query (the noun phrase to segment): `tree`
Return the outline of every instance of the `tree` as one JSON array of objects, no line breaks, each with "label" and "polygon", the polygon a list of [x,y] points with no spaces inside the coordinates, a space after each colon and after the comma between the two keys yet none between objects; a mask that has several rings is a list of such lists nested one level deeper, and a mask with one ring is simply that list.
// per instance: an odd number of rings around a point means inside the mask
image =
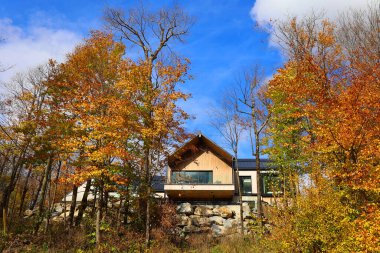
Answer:
[{"label": "tree", "polygon": [[[132,69],[140,68],[129,61],[122,58],[124,54],[124,46],[120,43],[114,42],[110,34],[94,31],[91,37],[67,56],[67,61],[59,66],[60,73],[51,84],[49,88],[49,93],[60,107],[59,112],[66,122],[66,126],[60,130],[63,137],[61,144],[63,148],[67,166],[73,168],[73,173],[68,179],[74,186],[74,192],[78,184],[92,179],[97,190],[96,213],[96,241],[99,246],[101,239],[100,230],[100,222],[103,216],[106,194],[109,189],[109,182],[122,183],[121,179],[117,182],[118,174],[124,170],[123,161],[130,159],[125,147],[125,142],[130,136],[133,129],[133,111],[132,104],[136,83],[129,73],[136,74]],[[76,205],[72,205],[70,219],[73,225],[73,211]],[[119,90],[120,85],[128,89]],[[71,200],[75,203],[76,199]]]},{"label": "tree", "polygon": [[[374,240],[380,228],[375,223],[379,208],[379,196],[378,192],[380,179],[377,172],[379,159],[377,139],[379,135],[377,127],[380,113],[378,105],[375,101],[379,101],[379,70],[376,40],[378,17],[376,10],[364,11],[344,15],[340,23],[335,24],[325,20],[311,17],[301,20],[293,19],[284,24],[280,28],[284,45],[289,56],[289,60],[270,82],[267,94],[272,103],[270,109],[274,118],[270,130],[273,142],[276,146],[269,149],[270,155],[276,157],[286,156],[288,160],[298,154],[302,154],[290,168],[291,174],[307,173],[309,181],[303,188],[323,191],[326,179],[336,195],[336,200],[348,210],[346,216],[338,218],[343,222],[350,217],[351,226],[356,228],[355,233],[349,233],[343,240],[357,251],[378,251],[378,240]],[[364,232],[363,225],[365,223],[373,228],[369,234]],[[350,14],[355,20],[349,19]],[[366,36],[360,31],[366,31]],[[293,203],[298,197],[294,196]],[[291,203],[290,208],[295,207]]]},{"label": "tree", "polygon": [[243,79],[238,81],[238,87],[235,93],[235,108],[238,113],[240,113],[242,118],[249,130],[250,138],[251,142],[252,154],[255,158],[256,169],[257,177],[256,176],[257,184],[257,208],[258,216],[261,225],[261,221],[263,212],[262,208],[261,177],[260,158],[262,142],[262,136],[270,118],[270,114],[267,110],[269,102],[264,96],[265,84],[263,83],[261,70],[259,66],[255,66],[252,71],[245,73]]},{"label": "tree", "polygon": [[242,235],[244,233],[243,204],[239,173],[238,158],[238,153],[239,141],[245,129],[244,125],[241,118],[240,118],[235,106],[236,104],[233,97],[229,97],[226,95],[219,110],[214,110],[213,114],[214,118],[211,123],[213,126],[223,137],[225,141],[234,154],[234,161],[233,163],[236,170],[235,173],[235,180],[237,180],[238,192],[239,196],[240,214],[240,231]]},{"label": "tree", "polygon": [[137,46],[142,54],[141,58],[147,68],[144,77],[145,84],[141,90],[143,94],[140,101],[141,105],[139,109],[139,122],[141,122],[141,131],[138,139],[142,141],[140,151],[143,155],[138,166],[143,173],[141,189],[140,194],[145,196],[146,209],[145,214],[145,236],[146,246],[149,247],[150,239],[150,223],[151,179],[156,173],[163,168],[164,155],[168,153],[168,148],[177,141],[183,141],[185,137],[181,124],[188,116],[174,103],[179,99],[186,99],[187,95],[177,90],[176,84],[183,82],[186,77],[188,62],[180,60],[175,54],[169,63],[165,57],[165,51],[176,40],[183,42],[183,38],[187,34],[192,21],[178,6],[153,12],[149,11],[141,4],[138,8],[129,10],[128,14],[116,9],[107,9],[105,13],[105,19],[110,29],[120,36],[126,45]]},{"label": "tree", "polygon": [[[2,150],[3,160],[4,162],[1,175],[4,172],[10,176],[2,196],[0,207],[2,209],[3,227],[5,233],[7,229],[7,224],[6,220],[8,213],[9,203],[11,196],[24,169],[27,168],[30,170],[37,164],[45,164],[54,154],[56,147],[51,142],[51,137],[54,136],[54,128],[55,120],[50,115],[52,107],[49,104],[49,100],[46,90],[46,84],[54,74],[54,69],[47,65],[35,68],[25,75],[18,75],[10,85],[13,86],[10,97],[4,99],[4,121],[1,126],[2,133],[4,136]],[[49,163],[46,167],[47,172],[44,174],[41,187],[42,191],[39,200],[40,205],[39,216],[41,220],[44,211],[42,205],[45,199],[48,177],[52,170],[52,163]]]}]

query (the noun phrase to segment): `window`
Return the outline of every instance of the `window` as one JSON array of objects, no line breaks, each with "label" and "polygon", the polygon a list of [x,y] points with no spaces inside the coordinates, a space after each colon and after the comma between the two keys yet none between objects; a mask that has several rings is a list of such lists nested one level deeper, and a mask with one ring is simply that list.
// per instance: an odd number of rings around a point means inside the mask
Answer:
[{"label": "window", "polygon": [[173,171],[172,174],[171,182],[174,184],[212,184],[213,182],[212,171]]},{"label": "window", "polygon": [[261,182],[262,194],[267,195],[271,195],[275,192],[281,192],[282,186],[280,179],[278,175],[278,174],[269,173],[261,174]]},{"label": "window", "polygon": [[241,193],[244,194],[251,194],[252,192],[252,181],[251,176],[239,176],[240,182]]}]

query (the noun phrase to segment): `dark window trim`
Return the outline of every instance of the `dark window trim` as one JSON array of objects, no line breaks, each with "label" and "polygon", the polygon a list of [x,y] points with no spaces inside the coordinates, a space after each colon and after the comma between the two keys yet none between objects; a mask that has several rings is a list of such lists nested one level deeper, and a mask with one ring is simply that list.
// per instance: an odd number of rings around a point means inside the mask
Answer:
[{"label": "dark window trim", "polygon": [[[253,193],[252,190],[253,192],[252,185],[252,176],[250,175],[239,175],[239,179],[241,190],[242,196],[249,196]],[[241,179],[243,178],[249,178],[250,180],[250,192],[243,192],[244,190],[243,185],[240,183],[242,183]]]},{"label": "dark window trim", "polygon": [[[171,173],[170,181],[172,181],[168,184],[177,185],[185,184],[188,185],[221,185],[219,184],[214,184],[214,179],[213,170],[172,170]],[[213,183],[201,183],[197,182],[191,183],[174,183],[172,182],[173,178],[173,173],[175,173],[176,172],[180,173],[193,172],[210,172],[211,174],[211,182]]]}]

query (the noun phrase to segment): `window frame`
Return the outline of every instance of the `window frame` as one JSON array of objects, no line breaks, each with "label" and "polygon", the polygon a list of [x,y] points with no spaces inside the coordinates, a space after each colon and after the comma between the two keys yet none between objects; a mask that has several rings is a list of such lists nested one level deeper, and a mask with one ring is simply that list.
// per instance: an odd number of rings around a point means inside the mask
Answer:
[{"label": "window frame", "polygon": [[[187,171],[171,171],[171,178],[170,183],[172,184],[176,184],[181,185],[179,184],[192,185],[198,184],[203,185],[215,184],[213,182],[213,171],[211,170],[191,170]],[[199,176],[197,182],[175,182],[175,178],[174,173],[200,173],[198,172],[207,173],[205,172],[210,173],[209,180],[209,182],[207,183],[203,183],[199,182]]]},{"label": "window frame", "polygon": [[[253,195],[252,180],[252,176],[250,175],[239,175],[239,179],[241,194],[247,196],[247,195],[249,196]],[[244,192],[243,183],[243,178],[249,178],[250,180],[250,192]]]}]

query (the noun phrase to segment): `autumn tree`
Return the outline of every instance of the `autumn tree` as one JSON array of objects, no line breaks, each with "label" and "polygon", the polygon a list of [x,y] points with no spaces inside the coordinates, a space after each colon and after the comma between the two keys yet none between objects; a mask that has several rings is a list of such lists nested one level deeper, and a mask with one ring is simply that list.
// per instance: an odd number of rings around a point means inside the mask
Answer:
[{"label": "autumn tree", "polygon": [[[55,70],[47,65],[33,69],[25,75],[17,75],[9,86],[13,88],[3,102],[4,104],[3,120],[1,128],[4,137],[2,149],[3,161],[2,174],[10,177],[3,192],[0,206],[2,210],[3,223],[4,233],[6,230],[6,218],[8,214],[9,202],[13,191],[14,191],[20,176],[27,172],[29,180],[33,168],[39,165],[45,167],[44,172],[41,176],[41,191],[38,191],[35,204],[38,198],[39,212],[40,220],[44,214],[44,204],[50,176],[53,169],[53,160],[56,153],[56,147],[51,142],[51,137],[54,136],[55,120],[50,113],[52,108],[49,104],[49,97],[48,99],[46,84],[54,74]],[[22,201],[19,212],[22,212],[25,195],[27,190],[26,186],[24,186]]]},{"label": "autumn tree", "polygon": [[[100,32],[93,32],[91,37],[82,45],[78,46],[75,51],[67,56],[67,61],[59,66],[60,72],[48,90],[60,106],[59,112],[65,119],[67,128],[62,131],[64,137],[61,144],[64,148],[67,165],[73,167],[74,171],[68,179],[75,187],[81,183],[92,179],[97,190],[96,210],[96,239],[98,246],[100,242],[100,223],[106,203],[107,191],[111,190],[109,182],[124,183],[125,178],[119,178],[125,168],[124,162],[130,158],[125,146],[133,128],[132,98],[137,90],[131,88],[135,83],[133,79],[125,76],[133,72],[134,64],[122,58],[125,52],[122,44],[114,42],[111,35]],[[122,85],[128,88],[122,91],[118,88]],[[76,196],[74,196],[72,201],[76,202]],[[70,221],[73,223],[73,216]]]},{"label": "autumn tree", "polygon": [[[279,26],[281,42],[290,59],[277,73],[270,82],[267,94],[272,103],[270,109],[273,115],[270,130],[274,146],[269,149],[274,160],[286,159],[281,166],[288,171],[288,175],[300,175],[305,172],[309,181],[305,187],[315,192],[320,198],[324,197],[322,192],[327,178],[331,188],[335,188],[337,200],[349,210],[346,217],[351,217],[353,226],[357,228],[357,233],[351,233],[344,240],[354,242],[351,246],[357,251],[376,251],[378,247],[378,240],[372,240],[378,232],[378,227],[374,222],[378,213],[378,188],[380,180],[376,172],[378,168],[378,133],[379,107],[375,101],[379,101],[377,49],[375,32],[379,21],[377,11],[371,9],[366,12],[352,12],[343,16],[340,25],[314,16],[300,20],[295,18]],[[370,235],[363,231],[363,223],[371,224],[372,228]],[[368,32],[363,40],[359,39],[362,30]],[[300,180],[295,176],[291,176],[288,180]],[[364,22],[357,23],[359,15]],[[321,244],[326,245],[330,242],[326,241]],[[296,196],[295,201],[303,196]],[[325,232],[319,231],[321,236]]]},{"label": "autumn tree", "polygon": [[145,231],[146,246],[149,247],[151,223],[150,219],[152,188],[152,177],[162,170],[169,147],[178,142],[184,141],[185,134],[181,124],[188,116],[175,104],[178,99],[186,99],[187,95],[177,89],[177,84],[183,82],[186,78],[188,61],[181,59],[171,51],[166,50],[176,41],[182,42],[187,34],[192,21],[190,17],[178,6],[154,11],[147,10],[142,3],[138,8],[130,9],[126,14],[123,10],[107,9],[105,13],[105,20],[110,29],[120,36],[126,45],[137,46],[139,53],[139,58],[146,68],[144,79],[144,84],[141,88],[142,95],[140,100],[139,115],[140,131],[137,144],[140,150],[141,156],[138,166],[143,176],[139,178],[141,183],[140,194],[145,200]]}]

